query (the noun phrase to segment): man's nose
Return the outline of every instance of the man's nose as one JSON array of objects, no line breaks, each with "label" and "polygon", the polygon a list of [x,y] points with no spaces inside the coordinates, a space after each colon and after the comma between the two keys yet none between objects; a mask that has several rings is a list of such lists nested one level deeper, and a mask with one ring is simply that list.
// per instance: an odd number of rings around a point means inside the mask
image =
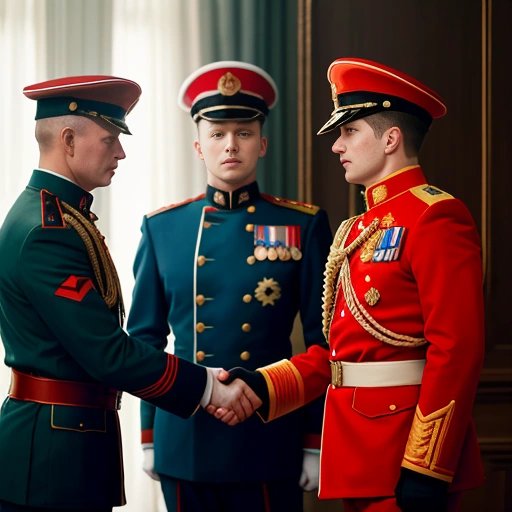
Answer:
[{"label": "man's nose", "polygon": [[341,141],[341,137],[342,136],[338,137],[332,146],[332,152],[339,154],[341,154],[345,152],[346,151],[346,147],[342,140]]},{"label": "man's nose", "polygon": [[235,152],[238,150],[238,146],[236,142],[236,138],[233,136],[228,136],[227,139],[226,148],[226,152],[230,153]]}]

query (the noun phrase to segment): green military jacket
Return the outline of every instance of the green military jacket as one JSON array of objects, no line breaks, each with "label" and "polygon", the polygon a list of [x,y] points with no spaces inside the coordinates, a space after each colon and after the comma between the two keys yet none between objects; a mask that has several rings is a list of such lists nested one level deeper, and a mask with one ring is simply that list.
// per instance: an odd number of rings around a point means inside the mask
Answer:
[{"label": "green military jacket", "polygon": [[[261,193],[256,182],[229,193],[208,186],[206,194],[148,215],[143,220],[141,241],[135,261],[136,282],[128,323],[129,332],[155,347],[163,348],[172,329],[174,354],[196,364],[228,369],[239,365],[251,370],[291,356],[293,347],[290,338],[295,318],[299,313],[306,347],[325,343],[322,331],[322,292],[324,267],[332,238],[326,212],[318,207]],[[255,415],[233,428],[220,423],[202,410],[189,419],[178,418],[144,401],[141,406],[143,442],[155,442],[155,471],[180,479],[201,482],[242,482],[300,478],[304,447],[319,447],[323,405],[323,401],[313,406],[266,425]]]},{"label": "green military jacket", "polygon": [[[206,378],[205,369],[174,357],[128,336],[120,325],[122,302],[118,279],[103,239],[95,227],[90,209],[93,196],[71,182],[49,172],[35,170],[29,183],[12,207],[0,230],[0,331],[5,350],[5,364],[24,373],[55,379],[102,383],[111,388],[127,391],[185,418],[196,411],[205,388]],[[79,407],[6,398],[0,416],[0,500],[54,510],[62,508],[91,508],[118,506],[125,503],[121,441],[117,412],[96,407]]]}]

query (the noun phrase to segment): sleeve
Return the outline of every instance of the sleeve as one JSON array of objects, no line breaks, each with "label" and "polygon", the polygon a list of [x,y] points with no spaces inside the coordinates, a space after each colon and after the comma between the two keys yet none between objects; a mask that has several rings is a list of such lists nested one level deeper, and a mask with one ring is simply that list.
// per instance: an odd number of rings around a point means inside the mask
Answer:
[{"label": "sleeve", "polygon": [[[306,349],[314,345],[327,346],[322,330],[322,296],[325,265],[332,240],[332,235],[327,215],[324,210],[319,210],[312,218],[303,243],[303,261],[301,267],[300,294],[300,315]],[[325,393],[322,394],[306,405],[304,413],[304,448],[320,448],[320,440],[322,428]]]},{"label": "sleeve", "polygon": [[329,362],[329,350],[327,346],[314,344],[305,352],[294,356],[289,360],[285,359],[258,369],[263,375],[268,389],[269,401],[266,415],[262,417],[264,421],[271,421],[309,403],[316,398],[324,395],[329,384],[331,376]]},{"label": "sleeve", "polygon": [[464,205],[458,200],[445,200],[428,208],[411,231],[406,250],[417,285],[424,321],[424,335],[428,342],[425,365],[415,417],[410,432],[402,465],[407,468],[448,482],[452,481],[459,459],[466,432],[470,428],[472,409],[484,355],[484,318],[482,264],[479,237],[471,215]]},{"label": "sleeve", "polygon": [[[135,283],[127,325],[128,332],[133,336],[161,350],[165,348],[170,330],[167,320],[167,303],[160,277],[153,242],[147,217],[144,217],[141,229],[142,235],[134,262],[134,270]],[[141,443],[153,443],[153,432],[155,412],[155,408],[151,403],[142,401],[140,405],[141,433]]]},{"label": "sleeve", "polygon": [[[83,243],[73,229],[47,229],[35,228],[27,237],[21,250],[18,267],[23,294],[30,299],[33,307],[44,320],[52,337],[57,340],[66,353],[71,358],[92,378],[114,388],[128,392],[183,417],[188,417],[197,409],[206,385],[206,371],[129,336],[119,325],[117,315],[111,311],[95,288],[92,268]],[[71,281],[83,285],[71,293],[55,293]]]}]

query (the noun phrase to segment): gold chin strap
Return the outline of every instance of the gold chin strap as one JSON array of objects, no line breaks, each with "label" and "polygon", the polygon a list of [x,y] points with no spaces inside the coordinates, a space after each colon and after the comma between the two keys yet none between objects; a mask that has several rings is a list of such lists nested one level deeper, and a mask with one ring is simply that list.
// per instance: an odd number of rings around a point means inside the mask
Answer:
[{"label": "gold chin strap", "polygon": [[345,244],[352,227],[360,217],[356,216],[344,221],[340,226],[334,238],[327,261],[324,274],[323,313],[323,333],[327,340],[329,339],[329,332],[336,301],[337,294],[341,286],[348,308],[361,327],[374,337],[385,343],[397,346],[417,347],[428,343],[424,338],[418,338],[393,332],[380,324],[374,319],[361,303],[357,297],[351,281],[349,255],[358,247],[368,240],[379,228],[380,220],[376,218],[345,248]]},{"label": "gold chin strap", "polygon": [[78,211],[66,203],[61,201],[64,213],[63,217],[66,222],[74,228],[82,240],[86,248],[94,273],[97,287],[100,294],[109,308],[117,307],[119,315],[120,325],[123,325],[125,313],[120,283],[117,272],[103,236],[93,223]]}]

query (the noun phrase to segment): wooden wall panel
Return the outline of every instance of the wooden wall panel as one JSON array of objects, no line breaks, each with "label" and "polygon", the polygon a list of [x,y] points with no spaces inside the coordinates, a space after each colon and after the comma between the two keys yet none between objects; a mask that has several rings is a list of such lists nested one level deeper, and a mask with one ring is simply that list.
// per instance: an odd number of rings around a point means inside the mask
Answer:
[{"label": "wooden wall panel", "polygon": [[[351,56],[377,60],[408,72],[439,92],[448,104],[448,116],[434,123],[421,153],[421,162],[431,182],[460,198],[467,204],[479,228],[484,246],[485,284],[487,324],[486,356],[474,412],[488,481],[483,488],[469,492],[464,501],[463,512],[510,512],[512,507],[512,316],[509,311],[512,282],[509,245],[512,205],[512,146],[509,133],[511,114],[509,73],[512,39],[509,21],[512,17],[512,0],[395,0],[386,3],[380,0],[300,0],[299,79],[301,83],[299,105],[303,106],[299,121],[300,147],[299,189],[305,199],[321,205],[327,209],[334,230],[340,221],[355,213],[357,206],[358,188],[346,184],[338,158],[330,149],[337,135],[333,133],[318,137],[315,133],[327,119],[333,107],[326,72],[330,63],[338,57]],[[307,511],[340,511],[339,503],[317,503],[311,499]]]}]

